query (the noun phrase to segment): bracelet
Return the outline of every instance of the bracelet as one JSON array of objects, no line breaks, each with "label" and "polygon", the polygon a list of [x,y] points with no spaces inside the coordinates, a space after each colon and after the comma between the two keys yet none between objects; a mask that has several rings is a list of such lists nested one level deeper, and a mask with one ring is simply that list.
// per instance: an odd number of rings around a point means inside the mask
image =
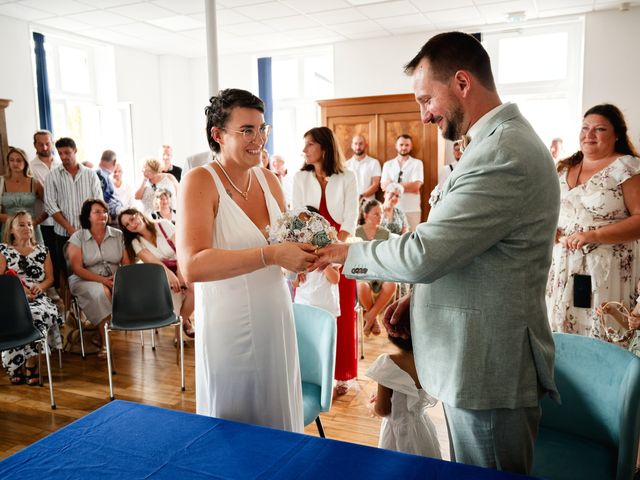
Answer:
[{"label": "bracelet", "polygon": [[260,250],[260,256],[262,261],[263,267],[267,267],[268,266],[265,259],[264,252],[264,247],[261,247]]}]

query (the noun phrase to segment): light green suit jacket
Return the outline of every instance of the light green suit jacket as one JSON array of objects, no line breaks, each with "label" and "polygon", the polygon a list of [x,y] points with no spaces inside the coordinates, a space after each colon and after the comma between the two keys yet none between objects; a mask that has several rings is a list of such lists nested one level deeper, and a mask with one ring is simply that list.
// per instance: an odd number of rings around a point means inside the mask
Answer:
[{"label": "light green suit jacket", "polygon": [[411,303],[411,327],[415,358],[421,385],[430,393],[448,405],[470,409],[515,408],[537,406],[542,392],[558,397],[553,377],[554,346],[546,313],[544,294],[559,210],[559,183],[549,152],[515,105],[507,105],[485,124],[470,142],[459,163],[445,183],[439,200],[432,208],[427,222],[420,224],[416,231],[388,241],[374,241],[351,245],[344,269],[346,275],[360,279],[382,279],[416,284]]}]

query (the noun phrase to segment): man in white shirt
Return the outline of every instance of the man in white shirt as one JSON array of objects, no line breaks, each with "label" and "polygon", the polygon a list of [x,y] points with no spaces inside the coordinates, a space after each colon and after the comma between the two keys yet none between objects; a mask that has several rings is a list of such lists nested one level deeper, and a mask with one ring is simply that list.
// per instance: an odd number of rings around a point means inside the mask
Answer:
[{"label": "man in white shirt", "polygon": [[[36,155],[30,162],[30,167],[33,177],[44,185],[46,177],[49,175],[50,171],[61,164],[59,160],[55,158],[52,133],[47,130],[39,130],[33,136],[34,142],[33,144],[36,151]],[[40,224],[40,227],[44,243],[50,252],[54,252],[55,248],[54,225],[53,217],[49,217]],[[36,216],[40,215],[44,209],[44,205],[42,201],[36,200]],[[54,286],[59,287],[59,273],[55,264],[54,267]],[[53,290],[48,292],[54,300],[57,295]]]},{"label": "man in white shirt", "polygon": [[398,206],[405,214],[409,223],[411,231],[414,231],[421,219],[421,204],[420,191],[424,178],[423,165],[422,161],[411,156],[412,144],[411,136],[407,134],[401,134],[396,140],[395,148],[396,146],[397,156],[393,159],[391,159],[384,163],[382,171],[381,186],[383,190],[392,182],[400,183],[404,189],[404,193],[400,199]]},{"label": "man in white shirt", "polygon": [[378,160],[369,156],[365,153],[367,145],[365,138],[359,134],[353,137],[351,147],[354,153],[353,157],[347,161],[347,168],[355,173],[357,182],[357,189],[360,201],[373,199],[380,186],[381,172],[380,164]]}]

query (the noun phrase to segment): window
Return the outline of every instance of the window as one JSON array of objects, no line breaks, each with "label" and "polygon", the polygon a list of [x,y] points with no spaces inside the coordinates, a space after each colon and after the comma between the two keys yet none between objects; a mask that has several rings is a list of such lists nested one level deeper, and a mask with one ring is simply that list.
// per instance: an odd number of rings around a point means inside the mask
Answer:
[{"label": "window", "polygon": [[301,153],[303,142],[303,133],[319,124],[316,100],[330,98],[334,96],[333,71],[333,52],[329,47],[308,52],[272,57],[273,110],[273,140],[274,152],[283,156],[289,172],[297,171],[302,165]]},{"label": "window", "polygon": [[581,116],[583,39],[584,25],[582,19],[553,25],[523,27],[516,30],[483,34],[483,43],[491,58],[498,90],[502,100],[517,103],[523,115],[527,118],[543,141],[549,146],[553,138],[560,137],[564,140],[564,154],[568,155],[578,149],[577,141]]},{"label": "window", "polygon": [[[65,136],[73,138],[78,148],[77,158],[81,162],[87,160],[97,166],[102,153],[106,149],[114,150],[123,165],[133,165],[130,108],[128,104],[117,104],[115,93],[115,68],[108,69],[104,66],[113,64],[113,51],[111,47],[80,43],[65,37],[45,34],[45,46],[52,115],[53,132],[56,139]],[[102,66],[98,75],[97,63]]]}]

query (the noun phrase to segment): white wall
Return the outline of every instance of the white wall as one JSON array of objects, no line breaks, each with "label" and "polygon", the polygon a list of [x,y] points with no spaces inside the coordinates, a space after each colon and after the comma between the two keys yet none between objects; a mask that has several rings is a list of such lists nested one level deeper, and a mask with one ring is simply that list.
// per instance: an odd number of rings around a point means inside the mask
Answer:
[{"label": "white wall", "polygon": [[591,14],[586,16],[586,28],[583,97],[583,111],[599,103],[611,103],[619,107],[624,113],[629,129],[630,137],[636,148],[640,148],[640,90],[638,86],[640,75],[640,8],[634,8],[626,12],[610,11]]},{"label": "white wall", "polygon": [[2,65],[2,73],[0,77],[0,98],[9,99],[13,101],[6,110],[8,144],[25,149],[29,156],[35,153],[33,149],[33,134],[38,128],[38,124],[31,45],[31,34],[27,23],[0,15],[0,65]]},{"label": "white wall", "polygon": [[336,98],[368,96],[407,93],[411,92],[410,78],[403,73],[403,67],[418,51],[431,35],[427,34],[414,34],[410,35],[373,39],[360,40],[336,43],[334,47],[334,85]]},{"label": "white wall", "polygon": [[118,102],[127,102],[131,104],[131,116],[133,143],[133,154],[134,158],[133,175],[136,180],[136,184],[141,177],[142,159],[150,156],[158,158],[162,144],[163,122],[163,116],[160,85],[160,72],[159,57],[138,50],[121,47],[115,47],[115,59]]}]

